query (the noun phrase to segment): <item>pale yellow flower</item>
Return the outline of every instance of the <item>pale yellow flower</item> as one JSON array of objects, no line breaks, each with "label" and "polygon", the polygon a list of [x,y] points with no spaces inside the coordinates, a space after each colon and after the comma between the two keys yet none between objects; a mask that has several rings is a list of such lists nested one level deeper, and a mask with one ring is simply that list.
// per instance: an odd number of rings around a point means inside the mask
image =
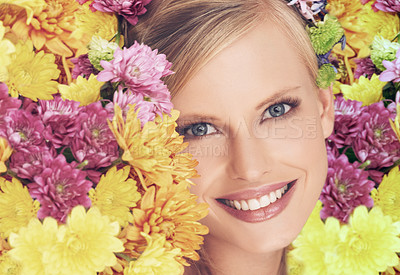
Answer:
[{"label": "pale yellow flower", "polygon": [[97,80],[93,74],[87,79],[79,75],[75,82],[68,85],[59,85],[58,88],[62,98],[65,99],[72,100],[80,102],[80,106],[85,106],[98,101],[100,98],[100,89],[104,83]]},{"label": "pale yellow flower", "polygon": [[49,269],[49,261],[48,257],[57,240],[58,227],[56,219],[51,218],[45,218],[43,224],[37,219],[31,219],[27,226],[20,229],[18,233],[11,233],[9,240],[12,249],[7,253],[22,264],[22,274],[41,275],[47,275],[54,274],[54,270]]},{"label": "pale yellow flower", "polygon": [[383,178],[377,190],[373,189],[371,192],[371,196],[374,201],[374,205],[380,207],[385,215],[391,216],[394,221],[400,221],[400,173],[399,168],[400,167],[396,166],[386,175]]},{"label": "pale yellow flower", "polygon": [[179,249],[175,248],[171,250],[167,250],[164,246],[166,241],[165,236],[161,235],[154,236],[154,238],[148,235],[144,234],[143,235],[147,242],[147,246],[146,249],[139,258],[135,261],[131,261],[128,267],[126,267],[124,271],[124,275],[154,275],[161,274],[178,275],[183,274],[184,269],[182,265],[174,259],[180,253]]},{"label": "pale yellow flower", "polygon": [[12,150],[7,141],[4,137],[0,137],[0,173],[3,173],[7,171],[7,166],[6,168],[5,162],[8,160],[12,153]]},{"label": "pale yellow flower", "polygon": [[20,275],[22,270],[22,266],[21,263],[20,263],[11,257],[10,256],[8,253],[2,253],[0,257],[0,274],[5,275]]},{"label": "pale yellow flower", "polygon": [[12,182],[8,181],[1,177],[0,178],[0,189],[1,187],[0,196],[0,233],[7,237],[8,237],[11,232],[16,232],[22,227],[26,226],[32,218],[35,218],[40,207],[39,202],[32,199],[29,193],[27,188],[22,185],[17,179],[13,178]]},{"label": "pale yellow flower", "polygon": [[111,221],[117,221],[122,227],[126,226],[128,222],[133,223],[133,216],[129,208],[135,207],[137,202],[140,200],[141,196],[137,190],[136,181],[130,178],[129,179],[130,167],[126,166],[118,171],[115,166],[107,171],[106,175],[102,175],[100,180],[95,189],[89,190],[89,197],[92,202],[92,206],[96,206],[102,214],[108,216]]},{"label": "pale yellow flower", "polygon": [[5,29],[1,20],[0,23],[0,82],[4,82],[8,80],[8,73],[7,66],[11,63],[11,59],[10,55],[15,52],[15,47],[13,43],[7,39],[4,38],[5,33]]},{"label": "pale yellow flower", "polygon": [[369,79],[363,76],[359,78],[358,82],[354,83],[351,85],[345,85],[347,84],[339,85],[345,99],[356,100],[362,102],[362,106],[365,106],[381,101],[383,97],[382,93],[382,89],[387,83],[380,81],[378,76],[375,74]]},{"label": "pale yellow flower", "polygon": [[8,67],[9,79],[6,83],[9,89],[9,93],[16,98],[19,95],[27,97],[35,101],[38,99],[48,100],[53,98],[52,94],[57,93],[57,89],[58,83],[55,81],[58,77],[60,73],[55,62],[55,56],[52,54],[47,54],[42,51],[35,53],[33,50],[32,42],[28,41],[24,43],[20,43],[16,45],[16,52],[12,56],[12,62]]},{"label": "pale yellow flower", "polygon": [[397,137],[399,140],[400,142],[400,103],[397,103],[396,106],[396,116],[394,121],[393,122],[390,118],[389,120],[391,127],[395,133]]},{"label": "pale yellow flower", "polygon": [[107,216],[103,216],[96,207],[92,207],[86,212],[84,207],[80,205],[73,208],[67,220],[67,225],[60,226],[57,235],[57,243],[54,244],[50,252],[47,256],[48,261],[47,266],[50,270],[56,271],[60,275],[83,274],[95,274],[102,271],[108,266],[112,266],[117,263],[115,253],[124,251],[122,242],[117,238],[120,228],[117,222],[111,222]]}]

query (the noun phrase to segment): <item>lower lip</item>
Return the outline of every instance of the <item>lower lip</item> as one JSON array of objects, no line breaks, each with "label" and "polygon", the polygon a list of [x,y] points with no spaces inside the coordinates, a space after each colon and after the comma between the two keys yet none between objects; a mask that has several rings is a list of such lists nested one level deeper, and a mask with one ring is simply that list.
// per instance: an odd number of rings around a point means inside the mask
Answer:
[{"label": "lower lip", "polygon": [[292,188],[279,199],[275,202],[265,207],[255,210],[247,210],[245,211],[232,208],[222,203],[217,201],[222,208],[237,219],[250,223],[257,223],[265,221],[270,219],[280,214],[286,207],[288,205],[296,187],[297,179],[293,184]]}]

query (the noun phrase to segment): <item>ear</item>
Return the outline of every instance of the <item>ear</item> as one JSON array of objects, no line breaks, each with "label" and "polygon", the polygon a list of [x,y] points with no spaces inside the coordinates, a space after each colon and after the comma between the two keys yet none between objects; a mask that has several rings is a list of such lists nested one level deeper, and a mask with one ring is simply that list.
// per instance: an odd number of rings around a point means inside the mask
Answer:
[{"label": "ear", "polygon": [[332,90],[332,86],[326,89],[321,89],[321,87],[318,91],[319,103],[319,111],[324,138],[328,138],[331,134],[333,130],[334,124],[334,102]]}]

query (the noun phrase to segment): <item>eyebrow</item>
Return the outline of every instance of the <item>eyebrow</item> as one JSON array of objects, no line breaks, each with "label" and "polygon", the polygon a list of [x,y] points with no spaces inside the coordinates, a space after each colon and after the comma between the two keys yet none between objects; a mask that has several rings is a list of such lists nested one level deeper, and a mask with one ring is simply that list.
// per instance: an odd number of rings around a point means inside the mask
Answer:
[{"label": "eyebrow", "polygon": [[301,86],[297,86],[293,87],[290,87],[284,88],[277,90],[274,94],[270,96],[266,99],[256,106],[256,110],[260,110],[261,109],[266,105],[275,101],[276,101],[276,99],[281,97],[290,92],[295,91],[301,88]]},{"label": "eyebrow", "polygon": [[180,124],[188,125],[187,124],[203,122],[221,122],[221,119],[211,115],[193,114],[180,119],[182,118],[177,118],[179,119],[175,122],[179,125]]}]

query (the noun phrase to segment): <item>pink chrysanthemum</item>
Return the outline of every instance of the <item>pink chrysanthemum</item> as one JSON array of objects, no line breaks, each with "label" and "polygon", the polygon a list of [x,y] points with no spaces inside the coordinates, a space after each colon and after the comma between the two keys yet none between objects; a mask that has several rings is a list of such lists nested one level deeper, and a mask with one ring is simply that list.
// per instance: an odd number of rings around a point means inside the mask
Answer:
[{"label": "pink chrysanthemum", "polygon": [[373,74],[375,74],[379,75],[380,72],[376,67],[369,56],[366,58],[354,59],[355,62],[357,66],[354,72],[354,78],[358,79],[362,76],[366,77],[369,79],[371,78]]},{"label": "pink chrysanthemum", "polygon": [[332,157],[328,158],[328,163],[329,167],[326,182],[321,194],[320,199],[324,205],[320,213],[322,219],[332,216],[346,223],[355,206],[364,205],[368,207],[373,207],[373,201],[369,194],[374,187],[374,183],[368,179],[368,172],[358,168],[359,162],[349,163],[347,156],[343,154],[336,158]]},{"label": "pink chrysanthemum", "polygon": [[396,13],[400,12],[400,1],[398,0],[376,0],[374,4],[371,6],[373,7],[375,11],[380,10],[384,12],[387,12]]},{"label": "pink chrysanthemum", "polygon": [[170,94],[166,86],[166,85],[161,84],[155,87],[159,90],[150,92],[146,96],[141,93],[135,93],[130,90],[124,92],[124,88],[120,88],[119,91],[114,94],[114,101],[106,105],[106,109],[112,114],[114,110],[114,104],[117,104],[121,109],[124,116],[129,109],[129,105],[135,104],[135,110],[139,109],[138,118],[140,119],[142,126],[149,121],[153,121],[156,115],[162,116],[162,114],[170,114],[173,105],[170,100]]},{"label": "pink chrysanthemum", "polygon": [[71,59],[71,61],[74,65],[74,67],[72,71],[72,78],[77,79],[79,75],[85,78],[88,79],[91,74],[97,75],[99,71],[92,65],[88,57],[88,54],[83,54],[85,55],[81,55],[77,58],[75,58]]},{"label": "pink chrysanthemum", "polygon": [[136,25],[138,21],[138,16],[143,14],[148,10],[144,7],[152,1],[150,0],[94,0],[91,5],[94,9],[102,12],[117,13],[125,18],[131,25]]},{"label": "pink chrysanthemum", "polygon": [[80,170],[75,168],[75,164],[69,164],[63,155],[59,155],[54,159],[44,159],[43,165],[44,167],[42,173],[34,177],[34,183],[27,184],[29,191],[32,197],[37,199],[40,203],[41,207],[38,212],[38,218],[42,219],[48,216],[50,216],[64,223],[67,217],[67,216],[72,208],[77,205],[82,205],[85,207],[90,207],[91,202],[87,194],[92,187],[92,183],[86,179],[86,173]]},{"label": "pink chrysanthemum", "polygon": [[48,162],[54,159],[55,152],[51,152],[51,151],[44,147],[41,152],[32,152],[28,153],[24,152],[17,152],[13,153],[10,159],[10,170],[17,174],[18,177],[25,179],[32,182],[35,176],[41,174],[44,168],[43,164],[45,161]]},{"label": "pink chrysanthemum", "polygon": [[8,112],[8,114],[3,117],[3,122],[0,126],[0,135],[6,138],[11,146],[15,152],[38,152],[42,150],[42,148],[46,146],[45,140],[43,134],[44,126],[41,120],[34,116],[30,113],[26,111],[21,109],[22,110],[13,110]]},{"label": "pink chrysanthemum", "polygon": [[362,124],[362,129],[355,138],[352,145],[354,151],[358,159],[363,163],[368,161],[368,169],[378,169],[391,166],[396,161],[400,158],[400,144],[396,136],[389,123],[389,119],[393,119],[394,114],[387,110],[382,102],[378,102],[365,107],[365,111],[368,115],[368,117],[359,118],[358,123]]},{"label": "pink chrysanthemum", "polygon": [[9,111],[19,109],[21,105],[21,101],[13,97],[9,96],[8,89],[7,85],[5,83],[1,82],[0,83],[0,121],[2,121],[2,117]]},{"label": "pink chrysanthemum", "polygon": [[64,100],[60,97],[56,97],[52,100],[42,101],[39,102],[40,105],[38,109],[39,114],[45,126],[45,130],[43,134],[48,141],[50,141],[55,148],[59,148],[62,146],[69,145],[78,128],[80,121],[80,112],[81,108],[79,107],[80,103],[78,102],[68,100]]},{"label": "pink chrysanthemum", "polygon": [[157,54],[157,50],[152,51],[151,48],[146,45],[140,44],[136,42],[129,48],[125,48],[123,49],[117,48],[114,53],[114,59],[110,61],[99,61],[104,70],[99,73],[96,79],[103,82],[111,81],[112,82],[121,82],[126,87],[131,89],[136,92],[140,92],[146,94],[154,89],[153,86],[158,86],[162,82],[159,78],[172,74],[172,71],[169,70],[172,64],[166,60],[165,54]]},{"label": "pink chrysanthemum", "polygon": [[99,168],[108,166],[119,157],[119,148],[116,140],[107,123],[107,119],[109,115],[105,108],[103,108],[100,102],[96,102],[84,107],[82,111],[82,115],[79,122],[79,127],[76,132],[76,134],[71,144],[71,151],[78,162],[82,162],[86,161],[85,169],[93,169],[95,170]]},{"label": "pink chrysanthemum", "polygon": [[335,110],[335,117],[334,130],[332,134],[329,139],[334,142],[337,148],[341,148],[348,145],[351,145],[354,139],[359,133],[362,129],[362,124],[358,123],[358,119],[365,119],[370,116],[363,111],[362,102],[350,100],[346,100],[342,97],[338,96],[334,102]]},{"label": "pink chrysanthemum", "polygon": [[400,80],[400,49],[398,49],[396,55],[396,59],[392,61],[388,61],[386,60],[382,61],[383,66],[387,69],[379,75],[379,80],[385,82],[393,81],[394,82],[399,82]]},{"label": "pink chrysanthemum", "polygon": [[299,9],[299,10],[304,17],[305,18],[314,21],[314,15],[317,14],[324,9],[326,4],[326,0],[290,0],[292,1],[287,4],[290,5],[296,5]]}]

